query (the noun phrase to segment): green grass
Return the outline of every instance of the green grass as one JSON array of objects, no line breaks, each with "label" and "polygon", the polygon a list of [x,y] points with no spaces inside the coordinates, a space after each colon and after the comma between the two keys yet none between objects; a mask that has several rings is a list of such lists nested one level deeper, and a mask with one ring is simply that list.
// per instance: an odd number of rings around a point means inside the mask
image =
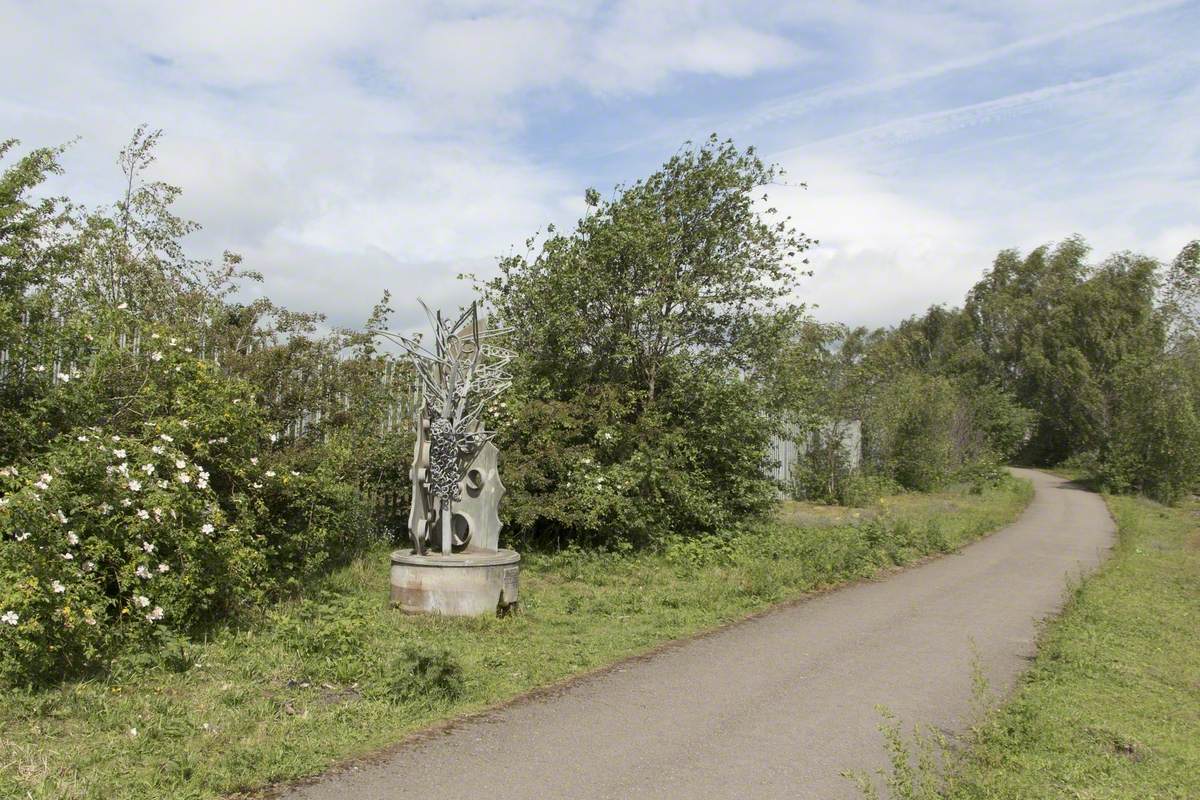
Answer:
[{"label": "green grass", "polygon": [[1106,497],[1120,532],[1120,543],[1103,569],[1074,590],[1067,610],[1045,633],[1035,662],[1015,697],[978,728],[977,739],[957,769],[945,796],[958,800],[993,798],[1085,798],[1089,800],[1169,798],[1200,798],[1200,502],[1170,508],[1132,497]]},{"label": "green grass", "polygon": [[579,551],[527,556],[522,574],[522,612],[505,618],[449,619],[404,616],[387,607],[388,561],[384,548],[330,576],[305,599],[283,604],[204,643],[175,648],[167,658],[129,659],[116,665],[110,675],[36,693],[10,692],[0,696],[0,798],[204,798],[251,791],[270,783],[316,774],[342,760],[371,753],[430,723],[485,708],[525,692],[648,650],[662,642],[700,632],[821,588],[870,575],[961,544],[1014,519],[1032,495],[1028,482],[1012,481],[977,495],[961,490],[886,498],[872,508],[853,510],[786,504],[778,521],[728,541],[713,538],[669,544],[662,552],[625,555]]}]

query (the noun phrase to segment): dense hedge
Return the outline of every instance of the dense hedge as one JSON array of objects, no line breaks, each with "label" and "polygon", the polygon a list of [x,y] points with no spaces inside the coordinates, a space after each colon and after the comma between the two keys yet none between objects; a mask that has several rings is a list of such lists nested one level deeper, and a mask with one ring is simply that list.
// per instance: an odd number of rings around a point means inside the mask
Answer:
[{"label": "dense hedge", "polygon": [[[64,430],[39,451],[0,470],[0,681],[38,681],[61,677],[100,663],[127,645],[154,640],[156,627],[188,632],[299,586],[305,577],[358,548],[371,529],[355,489],[327,467],[302,472],[290,467],[255,400],[253,388],[194,356],[178,339],[162,335],[149,340],[159,348],[137,354],[119,350],[98,352],[87,372],[48,391],[46,407],[67,406],[103,423]],[[136,390],[116,400],[106,390],[118,374]]]}]

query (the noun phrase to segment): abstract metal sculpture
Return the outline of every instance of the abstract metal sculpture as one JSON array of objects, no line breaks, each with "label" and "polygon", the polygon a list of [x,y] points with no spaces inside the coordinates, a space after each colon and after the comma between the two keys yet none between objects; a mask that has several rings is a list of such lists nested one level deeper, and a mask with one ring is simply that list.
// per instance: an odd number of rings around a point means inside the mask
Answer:
[{"label": "abstract metal sculpture", "polygon": [[[416,375],[414,391],[414,421],[417,433],[412,470],[412,505],[408,524],[415,554],[423,556],[432,548],[444,555],[468,549],[496,550],[499,530],[498,503],[503,491],[496,468],[497,452],[491,440],[495,434],[482,427],[483,412],[511,383],[504,369],[514,354],[487,341],[509,331],[504,328],[487,328],[480,322],[478,305],[475,301],[453,322],[419,301],[427,314],[434,334],[432,351],[415,339],[381,329],[372,332],[398,343],[411,359]],[[472,507],[457,510],[460,503]]]}]

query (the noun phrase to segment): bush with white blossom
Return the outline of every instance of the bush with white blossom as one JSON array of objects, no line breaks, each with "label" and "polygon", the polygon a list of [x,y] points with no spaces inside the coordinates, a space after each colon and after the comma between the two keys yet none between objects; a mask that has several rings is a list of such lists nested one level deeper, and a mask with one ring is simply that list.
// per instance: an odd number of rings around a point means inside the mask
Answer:
[{"label": "bush with white blossom", "polygon": [[[61,678],[101,663],[127,646],[154,647],[160,627],[188,633],[298,586],[302,579],[352,547],[367,527],[354,489],[335,473],[334,461],[301,471],[284,462],[248,384],[230,378],[164,334],[160,346],[138,355],[116,350],[96,355],[91,371],[59,389],[64,405],[78,408],[101,403],[100,424],[69,429],[24,462],[0,467],[0,683],[30,683]],[[103,385],[119,372],[122,384],[140,387],[113,406]]]}]

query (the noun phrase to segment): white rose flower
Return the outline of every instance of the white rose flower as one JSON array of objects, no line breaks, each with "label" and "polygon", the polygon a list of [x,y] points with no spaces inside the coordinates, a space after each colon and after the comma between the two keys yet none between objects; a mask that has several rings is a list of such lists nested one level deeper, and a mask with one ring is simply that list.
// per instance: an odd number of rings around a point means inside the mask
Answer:
[{"label": "white rose flower", "polygon": [[66,588],[60,581],[56,580],[51,582],[51,587],[54,593],[65,593]]},{"label": "white rose flower", "polygon": [[143,565],[139,565],[136,570],[136,574],[139,578],[146,579],[151,578],[151,574],[147,567]]},{"label": "white rose flower", "polygon": [[155,471],[155,464],[148,463],[143,465],[141,469],[144,474],[149,475],[153,474]]},{"label": "white rose flower", "polygon": [[181,472],[177,474],[177,480],[183,484],[187,484],[191,482],[192,478],[187,472]]},{"label": "white rose flower", "polygon": [[143,541],[141,546],[143,550],[147,553],[153,553],[155,550],[155,546],[151,543]]},{"label": "white rose flower", "polygon": [[174,441],[172,437],[165,433],[160,435],[161,440],[169,443]]},{"label": "white rose flower", "polygon": [[19,616],[16,612],[9,610],[2,615],[0,615],[0,621],[11,626],[16,626],[19,621]]},{"label": "white rose flower", "polygon": [[144,509],[140,509],[137,511],[137,515],[140,519],[147,520],[150,518],[150,513]]},{"label": "white rose flower", "polygon": [[149,598],[145,596],[140,595],[133,598],[133,602],[138,606],[144,608],[149,606],[150,602]]},{"label": "white rose flower", "polygon": [[175,459],[175,465],[177,469],[184,469],[186,466],[186,461],[182,459]]},{"label": "white rose flower", "polygon": [[205,534],[212,534],[215,530],[214,526],[210,523],[205,523],[201,528],[201,532]]},{"label": "white rose flower", "polygon": [[68,531],[67,538],[69,544],[74,545],[78,545],[80,540],[78,536],[72,531]]},{"label": "white rose flower", "polygon": [[152,361],[157,362],[161,361],[163,358],[163,353],[156,351],[151,354],[150,358]]},{"label": "white rose flower", "polygon": [[170,567],[165,563],[160,563],[157,567],[157,571],[160,573],[165,573],[169,571]]},{"label": "white rose flower", "polygon": [[119,459],[123,459],[127,458],[127,454],[126,450],[122,449],[113,449],[112,452],[115,457]]}]

